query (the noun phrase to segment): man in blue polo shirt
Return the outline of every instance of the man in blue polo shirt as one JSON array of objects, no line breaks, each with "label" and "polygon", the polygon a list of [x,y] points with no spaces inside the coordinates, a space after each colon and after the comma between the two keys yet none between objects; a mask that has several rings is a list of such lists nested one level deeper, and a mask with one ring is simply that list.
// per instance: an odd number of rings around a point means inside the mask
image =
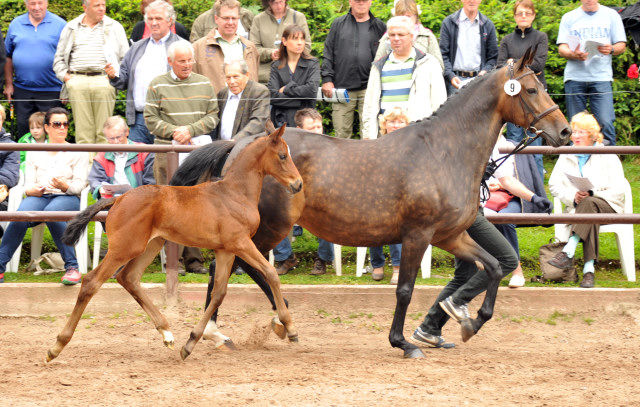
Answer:
[{"label": "man in blue polo shirt", "polygon": [[10,103],[14,98],[18,138],[29,132],[28,120],[31,114],[40,111],[46,111],[53,107],[62,106],[59,100],[59,96],[62,83],[56,77],[52,68],[53,60],[60,34],[66,23],[63,19],[47,10],[48,4],[47,0],[24,0],[28,12],[15,18],[10,24],[5,41],[7,57],[7,64],[4,71],[6,84],[4,93]]}]

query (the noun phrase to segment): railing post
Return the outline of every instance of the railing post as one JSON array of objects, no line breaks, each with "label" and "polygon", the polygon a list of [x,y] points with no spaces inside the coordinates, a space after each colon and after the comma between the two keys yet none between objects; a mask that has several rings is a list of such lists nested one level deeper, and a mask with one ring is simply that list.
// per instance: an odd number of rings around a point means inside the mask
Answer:
[{"label": "railing post", "polygon": [[[166,300],[168,305],[174,305],[177,303],[178,295],[178,262],[179,258],[178,247],[176,243],[167,241],[165,246],[166,256],[166,264],[165,268],[166,274]],[[176,152],[167,152],[167,180],[170,180],[177,169],[179,164],[179,154]]]}]

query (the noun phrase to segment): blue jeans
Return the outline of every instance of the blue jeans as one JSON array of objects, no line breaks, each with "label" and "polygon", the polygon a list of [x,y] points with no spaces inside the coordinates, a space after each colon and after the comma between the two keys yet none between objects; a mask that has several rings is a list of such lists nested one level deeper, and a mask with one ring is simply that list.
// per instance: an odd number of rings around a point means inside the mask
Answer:
[{"label": "blue jeans", "polygon": [[[371,264],[373,268],[380,268],[384,267],[385,261],[385,257],[383,251],[383,246],[379,246],[377,247],[370,247],[370,258]],[[400,267],[400,263],[402,244],[389,244],[390,258],[391,256],[392,266],[396,267]]]},{"label": "blue jeans", "polygon": [[[78,196],[70,195],[54,195],[48,194],[41,197],[28,196],[23,200],[19,206],[18,211],[77,211],[80,207],[80,201]],[[6,270],[6,265],[11,259],[24,237],[28,228],[35,226],[43,222],[10,222],[5,232],[0,245],[0,274]],[[67,222],[46,222],[52,237],[65,263],[65,269],[74,268],[78,268],[74,247],[65,245],[61,241],[61,237],[66,228]]]},{"label": "blue jeans", "polygon": [[569,121],[578,113],[587,110],[587,102],[589,102],[591,112],[595,117],[601,127],[601,131],[605,139],[612,145],[616,145],[616,137],[614,125],[615,116],[611,82],[589,82],[565,81],[565,96],[567,112]]},{"label": "blue jeans", "polygon": [[[519,245],[517,233],[515,224],[495,224],[494,226],[499,230],[502,235],[506,238],[520,259],[519,250]],[[521,202],[521,198],[514,197],[505,208],[498,212],[501,213],[521,213],[522,209]]]},{"label": "blue jeans", "polygon": [[[281,262],[288,258],[293,256],[292,247],[288,237],[282,240],[273,250],[275,261]],[[325,240],[318,238],[319,243],[318,248],[318,256],[322,261],[330,263],[334,262],[334,251],[333,244]]]},{"label": "blue jeans", "polygon": [[[523,128],[512,123],[507,123],[507,128],[506,139],[514,141],[518,143],[524,138],[524,130]],[[543,159],[541,154],[534,154],[534,158],[536,162],[539,173],[541,178],[540,179],[544,181],[544,172]],[[529,145],[533,146],[542,146],[542,138],[541,136],[536,139]],[[536,136],[528,131],[528,134],[531,138]]]},{"label": "blue jeans", "polygon": [[146,126],[143,113],[139,112],[136,112],[135,117],[135,124],[129,127],[129,138],[131,141],[143,143],[148,144],[154,144],[154,136],[151,134]]}]

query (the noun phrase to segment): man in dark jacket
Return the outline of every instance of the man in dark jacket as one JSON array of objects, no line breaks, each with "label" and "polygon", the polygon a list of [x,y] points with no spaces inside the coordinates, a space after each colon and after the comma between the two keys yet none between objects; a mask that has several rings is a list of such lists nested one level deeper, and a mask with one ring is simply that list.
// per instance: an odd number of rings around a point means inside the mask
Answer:
[{"label": "man in dark jacket", "polygon": [[444,73],[448,94],[452,94],[463,85],[465,81],[484,74],[495,67],[498,54],[498,44],[495,26],[491,20],[479,12],[478,7],[482,0],[462,0],[463,8],[446,17],[443,22],[440,33],[440,47],[445,68]]},{"label": "man in dark jacket", "polygon": [[386,30],[385,24],[370,13],[371,0],[349,0],[350,8],[349,12],[333,21],[324,46],[324,59],[321,70],[322,86],[322,91],[325,97],[331,98],[335,89],[348,89],[350,103],[332,103],[332,118],[336,137],[343,138],[351,138],[354,114],[357,107],[361,124],[365,93],[372,63],[379,44],[380,39]]},{"label": "man in dark jacket", "polygon": [[227,86],[217,93],[218,98],[220,122],[216,133],[216,139],[228,140],[232,139],[237,140],[244,137],[264,132],[266,122],[269,117],[270,99],[268,87],[249,79],[249,68],[244,60],[234,60],[222,65]]},{"label": "man in dark jacket", "polygon": [[[7,189],[10,189],[18,183],[19,177],[19,173],[20,157],[18,151],[0,151],[0,185],[6,185]],[[0,105],[0,143],[14,143],[9,132],[8,134],[2,126],[6,117],[6,113],[4,107]],[[7,211],[8,196],[0,204],[0,210]],[[0,225],[0,237],[2,237],[3,231],[2,227]]]}]

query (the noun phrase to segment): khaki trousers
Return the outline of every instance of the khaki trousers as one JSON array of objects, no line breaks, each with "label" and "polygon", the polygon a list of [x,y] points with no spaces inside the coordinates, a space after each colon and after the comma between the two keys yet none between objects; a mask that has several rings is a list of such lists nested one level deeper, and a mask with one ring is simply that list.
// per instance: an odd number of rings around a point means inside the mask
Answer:
[{"label": "khaki trousers", "polygon": [[114,110],[116,95],[115,89],[109,83],[107,75],[89,76],[76,74],[66,83],[74,119],[76,143],[81,144],[93,144],[106,143],[102,128],[106,119],[112,115]]},{"label": "khaki trousers", "polygon": [[336,137],[348,139],[353,137],[353,126],[355,110],[358,110],[360,129],[362,126],[362,115],[364,104],[366,89],[355,91],[349,91],[350,103],[332,103],[332,119]]}]

